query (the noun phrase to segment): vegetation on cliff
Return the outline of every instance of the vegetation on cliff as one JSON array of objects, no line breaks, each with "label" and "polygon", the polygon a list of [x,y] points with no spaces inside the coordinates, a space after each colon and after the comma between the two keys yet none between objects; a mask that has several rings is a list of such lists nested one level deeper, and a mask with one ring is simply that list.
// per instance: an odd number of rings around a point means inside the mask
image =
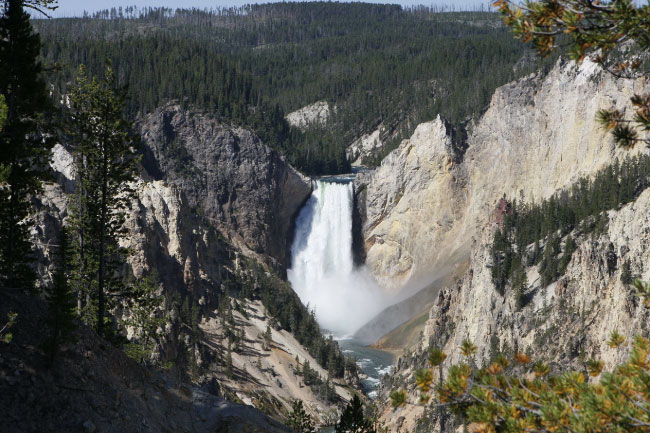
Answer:
[{"label": "vegetation on cliff", "polygon": [[607,229],[607,210],[613,210],[633,201],[650,186],[650,156],[638,155],[612,164],[598,171],[592,178],[582,177],[573,186],[537,203],[528,203],[514,199],[511,203],[504,201],[498,211],[499,224],[494,233],[492,248],[492,278],[496,290],[503,294],[507,284],[518,290],[526,290],[525,267],[539,265],[542,285],[546,286],[563,275],[576,247],[570,233],[577,229],[582,236],[592,233],[597,236]]},{"label": "vegetation on cliff", "polygon": [[[478,433],[503,432],[568,432],[581,433],[650,431],[650,363],[650,340],[639,336],[632,344],[628,360],[610,372],[603,372],[604,362],[594,359],[586,362],[586,372],[576,371],[551,374],[551,366],[541,361],[533,362],[528,355],[517,352],[511,360],[502,355],[486,367],[477,368],[473,356],[476,349],[470,341],[463,342],[463,351],[466,361],[449,367],[445,381],[436,388],[438,399],[436,406],[441,409],[446,408],[470,422],[471,431]],[[431,369],[422,369],[416,379],[417,386],[421,392],[421,404],[428,404],[433,378],[432,369],[439,368],[446,357],[439,350],[431,349],[429,358]],[[613,348],[623,348],[629,345],[621,335],[614,331],[608,343]],[[398,407],[406,404],[403,391],[395,391],[391,394],[393,406]],[[449,428],[441,415],[439,419],[441,431]],[[647,294],[639,281],[642,293]]]}]

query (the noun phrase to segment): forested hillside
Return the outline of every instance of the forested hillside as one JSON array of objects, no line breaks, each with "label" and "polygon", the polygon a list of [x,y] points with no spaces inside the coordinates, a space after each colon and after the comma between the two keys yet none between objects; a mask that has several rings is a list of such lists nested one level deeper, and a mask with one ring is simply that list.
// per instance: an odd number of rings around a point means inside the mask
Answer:
[{"label": "forested hillside", "polygon": [[[266,143],[284,152],[295,166],[307,173],[333,173],[350,170],[344,150],[353,140],[382,126],[388,145],[366,163],[374,164],[402,138],[408,136],[417,124],[440,113],[461,128],[468,118],[485,108],[495,88],[540,66],[529,54],[525,46],[512,38],[495,13],[439,13],[427,8],[404,9],[394,5],[320,3],[282,3],[207,11],[158,9],[115,9],[80,18],[59,19],[36,22],[44,43],[43,53],[46,60],[62,65],[55,83],[65,93],[77,64],[86,64],[92,74],[100,73],[107,58],[111,61],[121,82],[130,88],[129,113],[133,115],[150,112],[170,98],[217,113],[225,122],[252,127]],[[283,116],[287,113],[319,100],[329,101],[333,113],[326,126],[305,131],[290,128]]]}]

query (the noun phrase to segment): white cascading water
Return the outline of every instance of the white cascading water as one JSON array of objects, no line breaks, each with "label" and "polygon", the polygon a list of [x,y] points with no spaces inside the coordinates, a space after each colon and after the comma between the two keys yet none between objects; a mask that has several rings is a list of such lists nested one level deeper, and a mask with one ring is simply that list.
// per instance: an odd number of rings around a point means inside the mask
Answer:
[{"label": "white cascading water", "polygon": [[305,305],[314,310],[320,326],[338,337],[349,336],[378,313],[386,304],[381,291],[363,268],[355,269],[353,261],[352,246],[352,222],[353,186],[351,181],[334,181],[314,180],[313,185],[313,193],[299,214],[292,246],[292,267],[288,271],[288,278],[294,289]]}]

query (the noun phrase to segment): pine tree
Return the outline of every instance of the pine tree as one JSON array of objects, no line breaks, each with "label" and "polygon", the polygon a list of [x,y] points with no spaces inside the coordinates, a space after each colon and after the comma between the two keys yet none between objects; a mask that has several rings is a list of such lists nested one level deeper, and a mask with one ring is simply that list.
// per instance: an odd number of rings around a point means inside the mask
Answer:
[{"label": "pine tree", "polygon": [[49,335],[44,344],[45,348],[49,355],[50,366],[53,364],[57,353],[61,345],[65,342],[69,340],[72,333],[76,328],[75,320],[76,316],[75,307],[75,297],[69,286],[67,274],[69,267],[69,245],[67,239],[66,227],[62,227],[59,238],[58,257],[51,287],[46,292],[46,299],[49,311],[46,323],[49,328]]},{"label": "pine tree", "polygon": [[264,350],[269,350],[271,346],[273,340],[272,339],[272,333],[271,329],[269,325],[268,324],[265,332],[263,336],[264,340],[264,342],[263,346]]},{"label": "pine tree", "polygon": [[[2,133],[7,117],[7,108],[4,95],[0,94],[0,134]],[[3,164],[0,164],[0,184],[4,184],[6,182],[9,172],[9,170],[7,166]]]},{"label": "pine tree", "polygon": [[163,295],[157,293],[158,286],[156,277],[145,276],[136,280],[129,292],[130,297],[127,301],[128,311],[128,317],[123,321],[123,325],[130,327],[134,335],[133,341],[125,348],[125,352],[132,358],[143,364],[147,363],[158,341],[158,329],[164,327],[168,320],[162,313],[165,299]]},{"label": "pine tree", "polygon": [[226,358],[226,373],[227,377],[232,379],[234,376],[233,366],[232,353],[229,347]]},{"label": "pine tree", "polygon": [[11,328],[15,325],[18,315],[17,313],[13,312],[9,312],[7,315],[7,321],[0,328],[0,342],[7,344],[11,342],[13,338],[13,334],[10,332]]},{"label": "pine tree", "polygon": [[563,275],[567,268],[571,260],[573,254],[577,248],[576,244],[571,235],[569,234],[567,237],[565,244],[565,248],[562,257],[559,267],[559,275]]},{"label": "pine tree", "polygon": [[[49,17],[48,13],[57,9],[58,0],[23,0],[23,6],[26,8],[32,9],[44,15]],[[8,0],[3,0],[3,4],[6,6],[10,1]]]},{"label": "pine tree", "polygon": [[31,222],[28,217],[31,207],[26,198],[40,189],[40,179],[52,142],[51,135],[52,129],[49,123],[52,108],[45,82],[42,78],[42,67],[38,59],[41,48],[40,37],[33,31],[28,15],[24,10],[22,0],[8,0],[3,3],[4,9],[0,22],[0,94],[4,96],[6,107],[6,118],[0,136],[0,166],[6,174],[0,191],[0,277],[6,286],[29,289],[33,288],[36,277],[31,265],[34,259],[29,238]]},{"label": "pine tree", "polygon": [[6,124],[7,114],[7,108],[4,95],[0,94],[0,134],[4,128],[5,122]]},{"label": "pine tree", "polygon": [[632,284],[634,279],[631,271],[631,267],[630,260],[628,259],[623,262],[621,276],[620,278],[622,283],[627,285],[628,284]]},{"label": "pine tree", "polygon": [[517,310],[521,310],[525,306],[526,302],[526,293],[529,285],[526,271],[524,268],[520,268],[517,272],[514,285],[516,306]]},{"label": "pine tree", "polygon": [[94,299],[92,305],[86,301],[86,310],[94,312],[97,332],[103,336],[107,308],[106,295],[123,289],[117,279],[117,267],[123,257],[117,241],[122,232],[125,219],[125,210],[134,193],[129,184],[135,180],[136,150],[130,133],[131,125],[122,118],[125,102],[125,89],[118,89],[112,66],[106,65],[105,76],[102,80],[88,78],[82,65],[79,69],[77,79],[70,93],[71,113],[69,132],[73,145],[77,176],[74,204],[72,211],[78,269],[78,293],[83,296],[83,291]]},{"label": "pine tree", "polygon": [[376,430],[371,421],[365,418],[362,403],[358,396],[355,394],[351,402],[346,407],[336,425],[335,433],[375,433]]},{"label": "pine tree", "polygon": [[[536,431],[606,433],[615,432],[647,432],[650,403],[650,370],[647,359],[650,348],[650,340],[637,335],[632,343],[628,360],[615,366],[611,371],[604,371],[605,362],[596,358],[589,360],[582,371],[553,372],[550,365],[540,360],[535,363],[527,354],[515,353],[511,360],[501,355],[493,362],[480,369],[465,360],[448,368],[446,381],[437,389],[437,399],[432,403],[444,405],[453,413],[460,416],[463,423],[473,425],[476,432],[503,432],[522,433]],[[617,331],[613,331],[606,343],[612,349],[620,349],[629,346],[627,339]],[[395,403],[406,404],[398,398]]]},{"label": "pine tree", "polygon": [[292,412],[290,413],[286,424],[291,428],[297,433],[314,433],[315,431],[313,421],[310,415],[304,410],[303,403],[301,400],[295,399],[292,404]]}]

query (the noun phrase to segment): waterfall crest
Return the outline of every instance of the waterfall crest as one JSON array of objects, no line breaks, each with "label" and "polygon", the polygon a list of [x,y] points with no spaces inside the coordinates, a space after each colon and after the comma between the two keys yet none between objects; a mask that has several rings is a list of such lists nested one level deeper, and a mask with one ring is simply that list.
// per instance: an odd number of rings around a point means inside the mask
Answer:
[{"label": "waterfall crest", "polygon": [[350,335],[378,313],[385,305],[381,290],[363,268],[355,269],[353,264],[352,243],[352,224],[353,186],[351,181],[335,181],[315,180],[311,196],[300,212],[296,222],[295,234],[291,250],[292,258],[292,267],[288,271],[288,278],[296,292],[304,303],[314,310],[320,326],[340,337]]}]

